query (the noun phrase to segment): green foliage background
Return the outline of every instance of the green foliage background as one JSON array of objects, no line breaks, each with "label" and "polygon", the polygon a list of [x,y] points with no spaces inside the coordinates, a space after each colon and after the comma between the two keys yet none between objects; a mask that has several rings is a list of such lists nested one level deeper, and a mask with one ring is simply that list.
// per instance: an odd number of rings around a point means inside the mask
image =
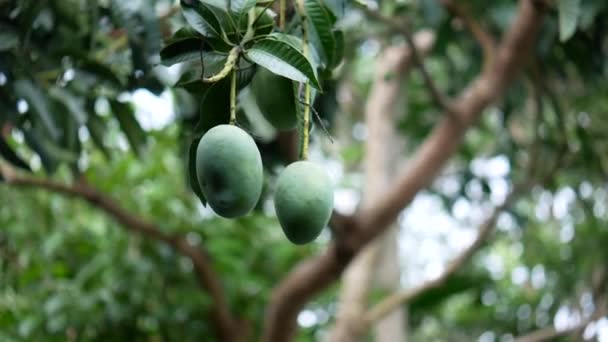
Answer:
[{"label": "green foliage background", "polygon": [[[161,48],[170,46],[172,34],[187,25],[180,12],[172,13],[170,0],[124,0],[0,1],[0,162],[69,184],[83,178],[130,210],[156,223],[167,232],[185,234],[191,243],[206,246],[228,295],[231,308],[250,321],[256,337],[260,333],[266,304],[273,288],[297,262],[323,249],[329,233],[307,247],[295,247],[286,241],[275,218],[266,208],[278,166],[286,163],[272,132],[260,127],[247,106],[240,122],[257,136],[267,169],[268,180],[262,202],[252,215],[238,220],[223,220],[209,212],[190,189],[187,174],[188,146],[199,131],[199,110],[211,120],[226,107],[226,100],[197,86],[201,73],[198,41],[189,36],[179,43],[177,77],[161,64]],[[449,214],[459,199],[477,206],[488,202],[494,190],[490,179],[473,171],[472,165],[477,159],[504,155],[512,171],[503,178],[510,185],[525,178],[524,166],[534,156],[538,172],[551,174],[505,214],[494,243],[483,249],[474,262],[439,288],[411,304],[409,321],[413,340],[472,340],[489,331],[498,336],[513,336],[551,325],[559,309],[590,311],[589,285],[594,272],[608,258],[608,171],[608,83],[608,23],[608,4],[601,0],[556,1],[543,27],[533,60],[499,103],[487,110],[441,178],[456,181],[457,189],[448,191],[437,182],[427,192],[440,199]],[[104,214],[82,202],[39,190],[27,190],[1,185],[0,190],[0,341],[212,341],[212,328],[207,318],[209,299],[196,283],[190,262],[165,245],[126,232]],[[401,37],[385,25],[365,18],[355,5],[338,1],[325,1],[337,17],[337,27],[344,32],[344,62],[332,73],[321,73],[323,90],[314,104],[339,142],[331,145],[318,127],[312,132],[317,154],[345,166],[340,188],[359,191],[363,140],[355,133],[363,120],[363,109],[373,76],[373,62],[382,48],[401,43]],[[377,6],[385,16],[408,18],[413,29],[431,28],[438,38],[425,64],[440,89],[455,96],[482,70],[482,52],[468,31],[436,1],[382,1]],[[402,112],[396,124],[405,140],[405,158],[417,148],[440,116],[419,74],[413,71],[404,86]],[[142,130],[128,94],[143,88],[155,94],[169,91],[176,109],[174,122],[159,130]],[[473,16],[496,37],[505,31],[514,13],[516,1],[474,1],[466,2]],[[318,340],[333,322],[337,289],[332,288],[306,307],[316,315],[315,324],[300,330],[300,341]],[[209,74],[222,65],[221,43],[206,53],[205,69]],[[526,270],[530,275],[523,284],[512,282],[513,270]],[[493,274],[487,260],[499,260],[503,267],[502,276]],[[347,88],[352,101],[338,105],[339,89]],[[531,282],[533,273],[545,276],[541,287]],[[566,199],[565,215],[554,208]],[[187,90],[169,87],[178,79]],[[533,142],[538,147],[535,156],[527,152]],[[337,58],[324,56],[327,64]],[[241,103],[248,103],[245,89]]]}]

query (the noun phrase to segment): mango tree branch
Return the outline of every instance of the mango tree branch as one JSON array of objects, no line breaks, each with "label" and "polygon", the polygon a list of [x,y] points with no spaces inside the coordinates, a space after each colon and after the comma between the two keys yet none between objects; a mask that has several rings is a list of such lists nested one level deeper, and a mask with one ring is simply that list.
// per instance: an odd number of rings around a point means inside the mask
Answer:
[{"label": "mango tree branch", "polygon": [[451,106],[450,100],[438,89],[430,74],[426,68],[422,57],[416,45],[413,37],[409,29],[404,27],[402,30],[402,34],[406,41],[411,51],[413,61],[423,78],[424,83],[437,106],[452,118],[457,119],[454,115],[454,112]]},{"label": "mango tree branch", "polygon": [[441,286],[454,274],[469,262],[476,252],[486,243],[494,229],[498,216],[516,200],[516,198],[531,186],[528,184],[521,184],[515,186],[501,205],[497,206],[485,221],[479,226],[477,236],[473,243],[452,260],[440,276],[421,285],[411,289],[405,289],[399,292],[393,294],[381,301],[364,315],[362,324],[358,324],[362,331],[399,307],[408,303],[431,290]]},{"label": "mango tree branch", "polygon": [[455,125],[449,117],[444,118],[433,130],[414,155],[406,169],[398,176],[393,185],[374,207],[361,211],[356,215],[363,231],[359,234],[364,244],[378,234],[386,225],[395,220],[397,216],[410,202],[419,191],[429,186],[444,165],[456,151],[468,127],[472,126],[487,107],[502,95],[515,76],[521,71],[522,67],[527,61],[536,41],[536,36],[541,24],[542,8],[536,6],[533,0],[520,0],[518,14],[497,50],[497,55],[493,65],[482,73],[453,103],[452,107],[458,117],[459,124]]},{"label": "mango tree branch", "polygon": [[403,36],[411,52],[414,64],[422,75],[425,84],[433,100],[440,109],[444,111],[453,118],[457,118],[453,115],[453,111],[451,108],[450,100],[439,90],[423,62],[423,59],[420,52],[419,52],[409,26],[407,22],[402,22],[402,20],[397,20],[393,18],[389,18],[384,16],[378,12],[363,6],[363,10],[368,17],[386,24],[395,32]]},{"label": "mango tree branch", "polygon": [[553,341],[561,337],[564,337],[570,335],[579,330],[584,328],[593,321],[597,320],[605,315],[605,310],[597,310],[593,315],[576,325],[562,330],[558,330],[552,326],[545,328],[540,329],[523,336],[516,338],[513,342],[530,342]]},{"label": "mango tree branch", "polygon": [[595,311],[591,315],[575,325],[558,331],[554,326],[550,326],[537,330],[516,338],[514,342],[530,342],[553,341],[561,337],[580,334],[587,325],[607,315],[608,313],[608,309],[606,301],[606,270],[605,265],[601,264],[602,265],[597,265],[591,277],[591,284],[590,289],[593,296],[593,302],[595,307]]},{"label": "mango tree branch", "polygon": [[70,185],[59,183],[51,180],[20,175],[8,166],[0,163],[0,173],[3,177],[5,183],[13,187],[41,189],[73,198],[84,200],[94,207],[100,209],[120,223],[127,231],[139,234],[145,237],[164,242],[174,248],[181,254],[191,260],[197,276],[197,281],[201,287],[208,291],[213,301],[211,312],[211,318],[215,327],[218,340],[223,341],[235,341],[237,334],[236,322],[229,309],[223,289],[218,276],[214,271],[209,258],[200,247],[189,244],[184,237],[167,234],[153,223],[131,213],[120,206],[111,198],[85,183]]},{"label": "mango tree branch", "polygon": [[445,117],[434,129],[411,160],[408,168],[398,177],[385,195],[381,197],[376,205],[358,212],[354,218],[349,218],[348,234],[330,243],[328,250],[316,258],[308,259],[292,270],[278,285],[274,290],[267,310],[263,337],[264,341],[286,342],[293,339],[297,326],[296,321],[298,313],[310,299],[335,281],[355,254],[365,245],[385,230],[388,226],[411,201],[418,192],[430,185],[437,174],[456,151],[467,129],[475,123],[482,111],[502,95],[511,82],[519,73],[533,49],[537,34],[542,22],[544,7],[540,1],[528,0],[520,0],[517,15],[497,49],[496,58],[491,67],[483,71],[477,78],[452,104],[460,123],[456,126],[449,117]]},{"label": "mango tree branch", "polygon": [[494,59],[496,44],[495,39],[477,22],[464,5],[454,0],[441,0],[441,3],[454,15],[459,18],[464,22],[468,29],[481,46],[484,56],[484,66],[486,67],[490,65]]}]

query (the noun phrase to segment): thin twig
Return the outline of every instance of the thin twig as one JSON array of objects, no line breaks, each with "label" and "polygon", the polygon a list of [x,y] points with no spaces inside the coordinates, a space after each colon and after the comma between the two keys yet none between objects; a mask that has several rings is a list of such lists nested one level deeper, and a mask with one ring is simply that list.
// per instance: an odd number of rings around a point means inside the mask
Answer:
[{"label": "thin twig", "polygon": [[332,143],[334,143],[334,141],[326,126],[324,125],[323,121],[320,116],[317,110],[310,104],[309,104],[302,100],[299,100],[299,103],[305,106],[308,106],[313,113],[314,113],[320,125]]},{"label": "thin twig", "polygon": [[456,119],[457,119],[456,113],[453,109],[449,100],[440,92],[425,66],[420,53],[415,43],[412,35],[409,29],[404,28],[401,33],[405,39],[411,51],[413,60],[415,64],[422,76],[425,84],[429,91],[435,103],[449,115]]},{"label": "thin twig", "polygon": [[446,112],[446,114],[457,122],[458,122],[458,117],[450,101],[438,88],[429,73],[424,64],[423,59],[416,45],[407,22],[405,19],[396,19],[386,17],[374,10],[372,10],[365,6],[361,6],[361,8],[366,15],[370,18],[388,25],[394,32],[403,36],[411,51],[414,63],[421,74],[424,82],[433,100],[438,107]]},{"label": "thin twig", "polygon": [[461,19],[465,24],[474,37],[480,45],[484,54],[484,67],[489,67],[493,62],[495,57],[496,45],[495,39],[478,23],[463,4],[453,0],[441,0],[442,5],[448,9],[451,13]]}]

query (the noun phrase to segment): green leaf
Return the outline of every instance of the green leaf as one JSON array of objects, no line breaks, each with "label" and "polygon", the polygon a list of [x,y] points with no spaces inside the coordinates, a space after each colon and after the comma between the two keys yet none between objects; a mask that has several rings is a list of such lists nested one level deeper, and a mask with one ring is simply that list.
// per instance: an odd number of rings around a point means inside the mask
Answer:
[{"label": "green leaf", "polygon": [[123,83],[121,80],[110,67],[96,61],[90,59],[83,62],[79,67],[79,69],[84,71],[95,76],[104,81],[109,85],[123,90]]},{"label": "green leaf", "polygon": [[54,140],[58,139],[60,135],[60,131],[51,112],[49,111],[50,105],[48,99],[39,87],[29,80],[21,79],[14,82],[14,89],[17,96],[24,98],[34,113],[40,121],[48,134]]},{"label": "green leaf", "polygon": [[334,58],[335,45],[336,45],[332,29],[333,23],[329,13],[319,0],[305,0],[304,4],[306,11],[309,24],[309,37],[313,46],[319,55],[322,65],[327,67],[331,64]]},{"label": "green leaf", "polygon": [[338,18],[342,18],[344,16],[347,0],[324,0],[323,2],[327,7],[330,11],[330,14]]},{"label": "green leaf", "polygon": [[310,61],[299,51],[287,42],[272,38],[265,38],[255,43],[246,53],[246,57],[250,60],[268,69],[274,73],[280,75],[298,82],[309,83],[315,88],[320,89],[320,85],[318,81],[314,70]]},{"label": "green leaf", "polygon": [[25,143],[40,157],[41,164],[47,172],[47,173],[51,174],[57,169],[58,163],[56,159],[49,150],[48,147],[39,134],[33,130],[23,130]]},{"label": "green leaf", "polygon": [[53,99],[63,104],[67,110],[70,115],[71,115],[78,125],[83,125],[86,121],[86,115],[82,98],[76,96],[64,89],[66,88],[55,87],[49,88],[49,93]]},{"label": "green leaf", "polygon": [[344,35],[343,31],[339,30],[334,30],[333,33],[335,41],[335,48],[333,56],[333,58],[330,64],[330,68],[334,68],[340,64],[344,56]]},{"label": "green leaf", "polygon": [[228,79],[224,79],[212,84],[208,91],[204,94],[200,104],[200,119],[195,128],[194,131],[197,136],[202,136],[210,129],[218,125],[228,123],[229,119],[230,99],[229,95],[230,91],[229,83],[230,83]]},{"label": "green leaf", "polygon": [[117,101],[118,100],[110,100],[110,104],[113,112],[120,125],[121,129],[125,134],[134,152],[141,157],[146,140],[146,135],[136,119],[133,107],[129,104]]},{"label": "green leaf", "polygon": [[196,167],[196,157],[198,144],[201,138],[202,137],[196,137],[191,143],[189,148],[188,161],[188,170],[189,178],[188,176],[190,186],[201,202],[206,207],[206,199],[200,187],[197,176]]},{"label": "green leaf", "polygon": [[29,171],[31,171],[29,164],[20,157],[17,154],[11,147],[4,139],[0,134],[0,154],[3,158],[16,167]]},{"label": "green leaf", "polygon": [[18,45],[19,41],[19,36],[17,31],[13,27],[0,23],[0,51],[6,51],[11,49]]},{"label": "green leaf", "polygon": [[[203,70],[200,63],[193,63],[187,67],[185,72],[180,77],[174,86],[184,88],[191,92],[198,93],[206,91],[210,87],[210,83],[203,83],[202,80],[203,75],[202,74]],[[204,76],[208,77],[217,73],[222,69],[227,59],[227,55],[213,52],[203,53],[204,72]]]},{"label": "green leaf", "polygon": [[558,0],[557,4],[559,15],[559,25],[560,41],[564,42],[568,40],[576,31],[577,23],[580,11],[580,0]]},{"label": "green leaf", "polygon": [[87,117],[86,126],[88,131],[94,144],[99,148],[107,159],[111,159],[111,155],[109,150],[106,145],[104,137],[107,129],[105,121],[100,117],[95,114],[91,114]]},{"label": "green leaf", "polygon": [[220,20],[212,9],[212,6],[196,0],[181,0],[181,5],[184,16],[189,24],[193,28],[204,36],[209,37],[222,37],[222,26]]},{"label": "green leaf", "polygon": [[231,0],[231,6],[230,10],[231,12],[236,14],[239,16],[243,16],[247,15],[247,12],[256,5],[256,0]]},{"label": "green leaf", "polygon": [[162,65],[169,66],[179,63],[199,59],[203,41],[196,38],[187,38],[171,42],[160,50],[161,63]]}]

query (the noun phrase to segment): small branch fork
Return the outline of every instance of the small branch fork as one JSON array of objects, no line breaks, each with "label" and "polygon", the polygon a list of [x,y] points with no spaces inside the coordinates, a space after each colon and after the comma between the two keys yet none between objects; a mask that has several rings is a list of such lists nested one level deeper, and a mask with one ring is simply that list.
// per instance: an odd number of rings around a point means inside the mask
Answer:
[{"label": "small branch fork", "polygon": [[474,18],[463,4],[453,0],[440,0],[443,6],[455,16],[461,19],[465,24],[470,32],[480,45],[484,54],[484,68],[489,67],[493,62],[495,58],[496,44],[494,37],[485,30]]},{"label": "small branch fork", "polygon": [[422,56],[417,47],[407,20],[391,18],[386,17],[374,10],[372,10],[365,6],[360,6],[364,13],[370,18],[385,24],[396,33],[402,35],[412,53],[412,60],[422,76],[425,84],[433,100],[438,107],[456,120],[458,119],[451,104],[451,100],[444,95],[438,88],[433,80],[424,63]]}]

